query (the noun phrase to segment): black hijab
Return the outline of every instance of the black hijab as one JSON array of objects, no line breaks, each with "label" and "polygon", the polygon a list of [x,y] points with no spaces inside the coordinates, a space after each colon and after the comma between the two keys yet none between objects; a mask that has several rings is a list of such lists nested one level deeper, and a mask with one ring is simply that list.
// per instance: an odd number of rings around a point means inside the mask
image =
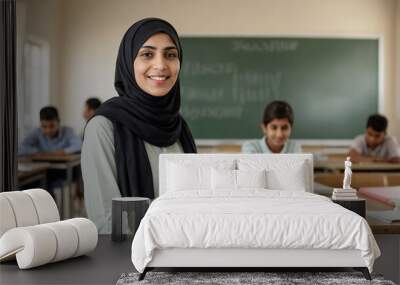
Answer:
[{"label": "black hijab", "polygon": [[167,95],[159,97],[150,95],[141,89],[137,84],[134,76],[133,63],[139,50],[146,41],[153,35],[160,32],[168,34],[178,49],[180,63],[182,63],[182,51],[177,33],[170,23],[156,18],[147,18],[133,24],[126,32],[121,42],[117,59],[114,86],[120,97],[114,97],[102,104],[95,114],[105,116],[113,123],[114,132],[115,157],[119,189],[123,197],[132,196],[138,196],[154,198],[154,191],[152,173],[144,142],[160,147],[168,147],[179,141],[185,153],[196,153],[196,147],[190,131],[185,121],[179,113],[180,105],[180,89],[179,78]]}]

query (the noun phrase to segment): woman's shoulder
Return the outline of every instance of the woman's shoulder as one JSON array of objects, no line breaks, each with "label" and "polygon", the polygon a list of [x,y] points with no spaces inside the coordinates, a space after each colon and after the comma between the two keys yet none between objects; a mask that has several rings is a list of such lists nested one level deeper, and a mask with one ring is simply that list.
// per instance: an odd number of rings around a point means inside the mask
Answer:
[{"label": "woman's shoulder", "polygon": [[89,121],[86,126],[85,132],[90,131],[110,130],[113,130],[113,123],[109,119],[104,116],[100,115],[98,115],[89,120]]},{"label": "woman's shoulder", "polygon": [[87,124],[85,128],[85,139],[88,137],[101,137],[108,136],[113,134],[113,123],[107,118],[103,116],[99,115],[94,117],[93,117]]}]

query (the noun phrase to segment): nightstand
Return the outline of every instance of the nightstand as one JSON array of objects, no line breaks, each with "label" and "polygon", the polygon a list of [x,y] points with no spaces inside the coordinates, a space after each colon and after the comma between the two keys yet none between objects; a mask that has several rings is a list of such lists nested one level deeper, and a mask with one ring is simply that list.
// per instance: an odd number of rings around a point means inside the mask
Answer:
[{"label": "nightstand", "polygon": [[366,217],[366,200],[364,199],[344,200],[336,200],[332,199],[333,202],[338,204],[345,208],[354,212],[358,214],[364,218]]}]

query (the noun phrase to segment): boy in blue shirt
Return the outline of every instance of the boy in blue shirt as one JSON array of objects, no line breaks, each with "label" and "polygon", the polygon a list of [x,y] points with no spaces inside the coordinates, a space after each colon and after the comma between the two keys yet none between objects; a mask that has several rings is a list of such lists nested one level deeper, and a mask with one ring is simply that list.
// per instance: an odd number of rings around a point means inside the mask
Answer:
[{"label": "boy in blue shirt", "polygon": [[[18,154],[22,156],[38,157],[39,156],[46,155],[61,156],[79,152],[81,151],[82,141],[74,132],[72,128],[63,126],[60,126],[60,121],[57,109],[52,106],[45,106],[40,111],[40,127],[35,129],[34,131],[25,138],[20,146]],[[54,196],[53,190],[58,187],[62,187],[66,178],[65,170],[51,169],[47,171],[47,189],[52,196]],[[74,179],[77,179],[78,175],[80,176],[79,169],[75,168],[74,171]]]},{"label": "boy in blue shirt", "polygon": [[80,152],[82,143],[80,138],[75,134],[72,128],[63,126],[60,126],[60,121],[57,109],[52,106],[45,106],[40,111],[40,121],[41,127],[36,129],[23,140],[19,150],[19,156],[25,156],[29,155],[40,156],[41,154],[52,155],[62,155]]}]

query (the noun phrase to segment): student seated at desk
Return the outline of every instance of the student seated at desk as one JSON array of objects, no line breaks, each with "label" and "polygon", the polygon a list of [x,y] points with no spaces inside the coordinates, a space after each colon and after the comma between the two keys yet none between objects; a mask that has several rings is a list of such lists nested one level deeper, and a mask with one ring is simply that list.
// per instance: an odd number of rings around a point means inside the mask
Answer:
[{"label": "student seated at desk", "polygon": [[43,154],[50,155],[65,155],[80,152],[82,143],[78,136],[74,132],[72,128],[63,126],[60,126],[60,121],[57,109],[52,106],[45,106],[40,111],[40,121],[41,127],[37,128],[25,138],[20,146],[18,154],[21,156],[39,156]]},{"label": "student seated at desk", "polygon": [[368,118],[366,130],[365,134],[360,135],[356,137],[350,149],[349,154],[353,162],[400,162],[400,147],[395,138],[386,134],[386,131],[388,123],[386,117],[375,113]]},{"label": "student seated at desk", "polygon": [[287,102],[281,101],[273,101],[265,107],[263,118],[263,122],[261,126],[264,136],[262,139],[245,142],[242,147],[242,153],[301,153],[301,147],[296,142],[289,140],[289,139],[294,121],[294,117],[292,108]]}]

